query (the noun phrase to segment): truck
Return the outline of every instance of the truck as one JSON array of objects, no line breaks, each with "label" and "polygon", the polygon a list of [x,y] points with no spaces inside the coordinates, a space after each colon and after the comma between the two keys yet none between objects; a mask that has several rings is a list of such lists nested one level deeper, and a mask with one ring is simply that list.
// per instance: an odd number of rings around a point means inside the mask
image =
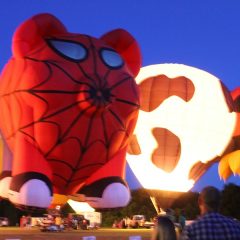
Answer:
[{"label": "truck", "polygon": [[72,214],[70,215],[75,215],[76,217],[76,215],[80,216],[80,215],[84,217],[87,221],[88,219],[88,224],[87,229],[97,229],[101,226],[102,220],[102,216],[100,212],[79,212],[76,214]]},{"label": "truck", "polygon": [[150,228],[154,227],[154,222],[148,221],[146,219],[145,215],[133,215],[132,219],[130,220],[129,227],[134,228]]}]

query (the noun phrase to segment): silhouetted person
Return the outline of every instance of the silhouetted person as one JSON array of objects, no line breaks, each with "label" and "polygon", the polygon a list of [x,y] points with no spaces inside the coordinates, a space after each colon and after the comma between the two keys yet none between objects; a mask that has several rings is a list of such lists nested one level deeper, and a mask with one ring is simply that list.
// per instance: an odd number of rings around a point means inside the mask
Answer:
[{"label": "silhouetted person", "polygon": [[157,219],[156,225],[153,231],[151,240],[176,240],[177,238],[174,223],[168,218],[170,217],[164,216],[159,216]]},{"label": "silhouetted person", "polygon": [[181,227],[181,232],[184,228],[186,223],[186,219],[184,210],[181,210],[179,217],[179,220],[178,221]]},{"label": "silhouetted person", "polygon": [[208,186],[203,189],[199,196],[198,202],[201,215],[200,218],[190,225],[186,226],[185,227],[181,236],[180,240],[240,240],[240,224],[236,221],[222,215],[218,213],[220,203],[221,195],[218,189],[212,186]]}]

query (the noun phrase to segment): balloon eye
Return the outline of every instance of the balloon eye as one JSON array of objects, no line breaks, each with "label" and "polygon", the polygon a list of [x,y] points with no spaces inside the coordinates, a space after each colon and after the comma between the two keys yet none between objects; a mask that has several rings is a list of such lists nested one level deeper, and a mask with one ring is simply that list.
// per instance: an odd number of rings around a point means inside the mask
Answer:
[{"label": "balloon eye", "polygon": [[87,51],[85,47],[82,44],[68,41],[58,40],[48,40],[48,42],[51,48],[57,52],[57,53],[66,58],[73,61],[80,61],[85,59],[87,55]]},{"label": "balloon eye", "polygon": [[122,66],[124,62],[123,61],[123,60],[120,55],[116,52],[110,49],[102,49],[100,53],[100,55],[104,63],[110,67],[114,68],[118,68]]}]

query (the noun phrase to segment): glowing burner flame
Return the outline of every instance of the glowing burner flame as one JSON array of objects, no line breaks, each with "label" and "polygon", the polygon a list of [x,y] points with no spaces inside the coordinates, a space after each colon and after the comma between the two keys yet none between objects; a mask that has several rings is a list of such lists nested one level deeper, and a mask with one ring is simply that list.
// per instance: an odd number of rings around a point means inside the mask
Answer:
[{"label": "glowing burner flame", "polygon": [[229,144],[237,121],[236,114],[233,110],[230,94],[220,81],[212,75],[199,69],[183,65],[175,64],[160,64],[142,68],[137,78],[137,82],[140,86],[141,98],[141,109],[135,130],[134,137],[130,143],[127,160],[132,170],[144,188],[149,189],[155,189],[181,192],[185,192],[192,188],[195,182],[209,167],[215,161],[217,161],[224,152]]},{"label": "glowing burner flame", "polygon": [[84,202],[78,202],[70,199],[69,198],[68,203],[76,213],[89,212],[94,212],[95,210],[95,209],[91,207],[88,203]]}]

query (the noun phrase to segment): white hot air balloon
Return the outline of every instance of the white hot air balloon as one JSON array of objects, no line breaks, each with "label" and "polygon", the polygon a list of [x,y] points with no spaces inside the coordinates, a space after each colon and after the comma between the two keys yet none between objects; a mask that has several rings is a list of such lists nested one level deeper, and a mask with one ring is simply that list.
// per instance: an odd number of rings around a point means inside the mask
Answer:
[{"label": "white hot air balloon", "polygon": [[144,188],[154,190],[161,190],[166,192],[167,199],[171,198],[178,192],[185,192],[191,189],[195,183],[209,167],[214,162],[219,160],[219,157],[225,153],[233,134],[237,119],[237,113],[233,112],[232,99],[229,92],[219,79],[205,71],[189,66],[177,64],[159,64],[142,68],[136,80],[140,87],[141,99],[141,107],[137,124],[132,141],[131,141],[127,157],[128,164]]}]

